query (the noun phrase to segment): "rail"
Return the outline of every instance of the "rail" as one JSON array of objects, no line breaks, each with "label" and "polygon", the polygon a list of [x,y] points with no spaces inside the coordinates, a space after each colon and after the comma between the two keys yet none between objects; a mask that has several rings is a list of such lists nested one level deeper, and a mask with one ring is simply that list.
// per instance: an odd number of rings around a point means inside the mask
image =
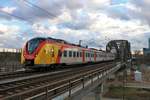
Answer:
[{"label": "rail", "polygon": [[87,85],[92,84],[93,84],[94,81],[98,79],[102,79],[108,75],[110,73],[120,68],[121,67],[115,64],[106,64],[108,65],[103,65],[103,67],[99,67],[99,68],[82,73],[82,72],[79,74],[69,76],[59,80],[56,80],[52,82],[45,85],[39,86],[35,88],[34,88],[21,92],[11,95],[8,96],[1,99],[8,99],[13,98],[15,100],[26,99],[30,99],[41,98],[45,100],[51,98],[53,98],[61,94],[66,93],[67,96],[72,96],[70,95],[77,91],[78,91],[77,87],[81,89],[86,87]]}]

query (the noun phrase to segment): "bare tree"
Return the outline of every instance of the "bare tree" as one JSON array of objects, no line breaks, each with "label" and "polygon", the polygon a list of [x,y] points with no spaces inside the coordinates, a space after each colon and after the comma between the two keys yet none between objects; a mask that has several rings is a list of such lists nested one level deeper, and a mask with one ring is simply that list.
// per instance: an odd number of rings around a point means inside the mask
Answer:
[{"label": "bare tree", "polygon": [[135,50],[134,52],[134,56],[137,57],[141,56],[141,51],[139,50]]}]

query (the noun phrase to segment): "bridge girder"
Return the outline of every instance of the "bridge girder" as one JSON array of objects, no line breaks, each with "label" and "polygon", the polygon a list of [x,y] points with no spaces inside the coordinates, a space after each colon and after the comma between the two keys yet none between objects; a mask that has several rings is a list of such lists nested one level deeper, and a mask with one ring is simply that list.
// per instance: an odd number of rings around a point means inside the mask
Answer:
[{"label": "bridge girder", "polygon": [[107,52],[111,52],[115,54],[117,59],[121,59],[122,61],[126,61],[131,58],[131,52],[130,43],[126,40],[113,40],[109,42],[108,43],[106,46],[106,50]]}]

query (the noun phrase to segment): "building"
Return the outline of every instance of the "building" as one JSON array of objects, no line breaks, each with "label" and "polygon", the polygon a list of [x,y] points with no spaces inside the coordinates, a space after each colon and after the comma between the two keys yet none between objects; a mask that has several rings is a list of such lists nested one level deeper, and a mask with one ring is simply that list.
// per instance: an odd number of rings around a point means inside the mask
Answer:
[{"label": "building", "polygon": [[143,48],[143,52],[144,56],[148,56],[149,55],[150,57],[150,37],[148,42],[149,46],[148,48]]}]

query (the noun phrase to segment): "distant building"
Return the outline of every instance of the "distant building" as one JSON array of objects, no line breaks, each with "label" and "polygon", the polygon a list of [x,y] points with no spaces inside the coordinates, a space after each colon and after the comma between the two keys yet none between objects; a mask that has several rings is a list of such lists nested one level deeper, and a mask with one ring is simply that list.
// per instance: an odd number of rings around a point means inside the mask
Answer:
[{"label": "distant building", "polygon": [[144,56],[150,56],[150,37],[148,42],[149,46],[148,48],[143,48],[143,52]]}]

